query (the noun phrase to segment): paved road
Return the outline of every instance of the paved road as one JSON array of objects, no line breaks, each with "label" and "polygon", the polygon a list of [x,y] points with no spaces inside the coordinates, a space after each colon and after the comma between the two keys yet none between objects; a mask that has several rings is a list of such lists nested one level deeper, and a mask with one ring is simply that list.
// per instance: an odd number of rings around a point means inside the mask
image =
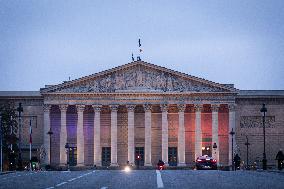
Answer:
[{"label": "paved road", "polygon": [[248,188],[257,189],[266,189],[270,188],[277,189],[284,189],[284,173],[255,172],[251,171],[238,171],[234,172],[230,171],[205,171],[183,170],[165,170],[161,171],[151,170],[134,170],[127,172],[116,170],[98,170],[92,171],[88,171],[56,172],[57,171],[47,172],[18,172],[4,175],[0,175],[0,188],[6,189],[15,188],[19,189],[22,188],[34,189],[32,188],[45,189],[57,188],[59,189],[80,188],[89,189],[87,188],[102,189],[120,189],[165,188],[192,189],[190,188],[205,189],[221,189],[225,188],[236,189],[244,189]]}]

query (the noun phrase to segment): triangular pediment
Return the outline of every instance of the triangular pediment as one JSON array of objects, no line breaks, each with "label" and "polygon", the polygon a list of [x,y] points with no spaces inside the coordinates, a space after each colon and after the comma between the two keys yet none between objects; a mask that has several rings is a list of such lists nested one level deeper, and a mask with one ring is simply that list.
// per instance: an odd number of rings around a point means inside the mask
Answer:
[{"label": "triangular pediment", "polygon": [[71,81],[65,82],[61,84],[48,87],[49,88],[42,89],[41,93],[104,93],[127,92],[234,92],[237,90],[230,85],[220,84],[185,74],[152,64],[141,61],[137,61],[127,64],[111,69],[88,76]]}]

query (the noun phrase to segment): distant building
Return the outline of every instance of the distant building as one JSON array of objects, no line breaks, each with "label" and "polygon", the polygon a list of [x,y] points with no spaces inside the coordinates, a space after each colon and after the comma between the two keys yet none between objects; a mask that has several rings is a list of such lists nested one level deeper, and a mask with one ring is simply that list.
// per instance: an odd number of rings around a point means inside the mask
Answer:
[{"label": "distant building", "polygon": [[[262,117],[260,110],[264,102],[268,110],[266,120],[266,142],[268,165],[275,166],[275,156],[280,148],[284,149],[284,90],[238,90],[231,84],[220,84],[141,61],[136,61],[88,76],[56,85],[50,85],[37,91],[0,91],[0,103],[11,101],[17,106],[20,101],[23,105],[24,109],[23,143],[24,157],[28,158],[29,117],[33,115],[33,155],[39,157],[41,145],[44,147],[46,155],[43,161],[47,164],[66,166],[67,156],[65,145],[69,143],[69,153],[68,157],[71,165],[84,166],[112,166],[125,165],[128,160],[130,164],[139,163],[146,166],[155,166],[159,159],[172,166],[179,166],[192,165],[196,158],[203,154],[209,154],[216,158],[220,165],[231,165],[231,137],[229,133],[232,129],[237,132],[234,136],[234,153],[238,153],[244,161],[246,157],[246,151],[245,140],[247,135],[250,143],[249,155],[250,163],[262,160],[263,146]],[[47,134],[49,129],[54,133],[51,137]],[[218,148],[212,148],[214,144]]]}]

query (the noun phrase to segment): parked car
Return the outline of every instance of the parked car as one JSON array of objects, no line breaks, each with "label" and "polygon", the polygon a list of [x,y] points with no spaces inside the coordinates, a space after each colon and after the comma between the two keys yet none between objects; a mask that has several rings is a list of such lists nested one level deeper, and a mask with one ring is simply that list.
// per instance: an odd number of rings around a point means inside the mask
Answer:
[{"label": "parked car", "polygon": [[217,160],[212,157],[211,157],[207,155],[202,155],[204,156],[199,156],[196,160],[196,168],[197,170],[206,169],[217,170]]}]

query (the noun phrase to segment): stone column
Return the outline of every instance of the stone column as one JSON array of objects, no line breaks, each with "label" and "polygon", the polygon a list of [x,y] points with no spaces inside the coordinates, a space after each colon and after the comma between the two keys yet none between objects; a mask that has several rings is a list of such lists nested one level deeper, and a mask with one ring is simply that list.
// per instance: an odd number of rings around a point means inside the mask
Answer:
[{"label": "stone column", "polygon": [[76,105],[77,111],[78,120],[77,123],[77,166],[83,166],[84,164],[84,141],[83,124],[83,114],[85,106],[86,105]]},{"label": "stone column", "polygon": [[117,159],[117,117],[118,105],[112,105],[110,106],[111,110],[111,166],[118,166]]},{"label": "stone column", "polygon": [[94,165],[99,166],[103,165],[102,164],[101,159],[101,147],[100,136],[101,138],[100,129],[100,119],[101,105],[95,105],[91,106],[94,108],[94,140]]},{"label": "stone column", "polygon": [[195,106],[195,161],[197,158],[198,157],[202,155],[202,138],[201,121],[201,113],[203,105],[197,104]]},{"label": "stone column", "polygon": [[59,106],[61,113],[61,121],[60,138],[60,164],[61,166],[66,165],[68,160],[67,159],[65,146],[67,142],[67,136],[66,119],[66,114],[68,106],[69,105],[61,105]]},{"label": "stone column", "polygon": [[186,106],[185,104],[180,104],[179,106],[178,104],[179,113],[178,111],[179,116],[179,120],[178,135],[178,166],[186,166],[185,159],[185,135],[184,118],[184,113]]},{"label": "stone column", "polygon": [[130,165],[134,165],[135,164],[134,159],[135,152],[134,135],[134,115],[135,105],[127,105],[128,115],[128,160]]},{"label": "stone column", "polygon": [[[228,136],[229,140],[229,150],[228,154],[229,156],[229,160],[228,164],[231,165],[232,165],[232,158],[233,160],[232,153],[232,135],[229,134],[232,130],[233,127],[234,132],[236,132],[235,125],[235,106],[236,108],[235,104],[230,104],[228,105],[229,111],[229,131],[228,131],[229,138]],[[234,143],[233,145],[235,150],[236,146],[236,140],[235,136],[237,135],[233,135],[233,138]]]},{"label": "stone column", "polygon": [[162,161],[164,161],[165,165],[168,166],[168,106],[167,104],[163,104],[161,105],[160,105],[162,113]]},{"label": "stone column", "polygon": [[[219,163],[219,151],[220,147],[219,145],[218,128],[218,113],[219,105],[215,104],[213,104],[211,105],[212,115],[212,146],[211,144],[212,148],[212,157],[217,160],[218,165]],[[215,150],[213,147],[214,143],[216,143],[217,147]]]},{"label": "stone column", "polygon": [[46,104],[45,103],[43,107],[44,113],[44,118],[43,139],[44,139],[43,143],[46,155],[44,159],[44,164],[50,164],[50,137],[47,133],[49,132],[50,128],[50,110],[51,106]]},{"label": "stone column", "polygon": [[145,161],[144,166],[152,166],[151,159],[151,105],[147,104],[144,105],[145,115]]}]

